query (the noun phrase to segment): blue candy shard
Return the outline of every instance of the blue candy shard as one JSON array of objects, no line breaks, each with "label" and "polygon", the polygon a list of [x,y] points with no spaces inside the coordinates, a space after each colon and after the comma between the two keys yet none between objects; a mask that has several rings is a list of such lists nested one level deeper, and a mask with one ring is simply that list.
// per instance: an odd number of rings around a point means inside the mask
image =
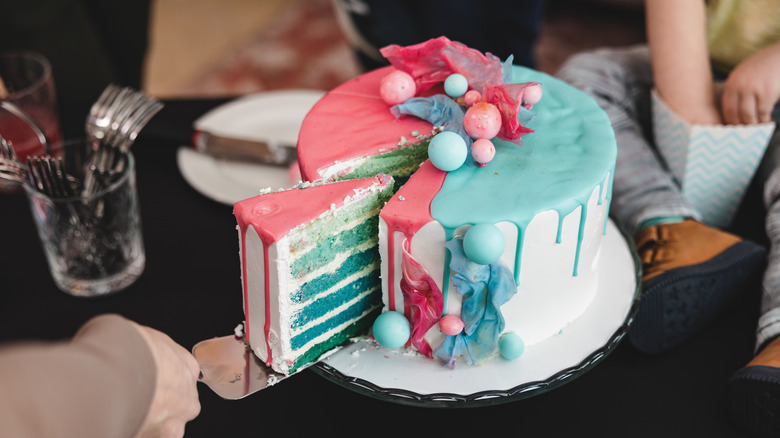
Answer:
[{"label": "blue candy shard", "polygon": [[478,364],[497,352],[500,336],[506,324],[499,308],[511,299],[516,292],[516,284],[510,271],[501,261],[486,265],[480,265],[470,261],[462,250],[462,238],[456,237],[445,244],[453,256],[449,267],[456,273],[451,277],[457,292],[463,296],[461,318],[465,324],[464,329],[460,334],[447,337],[441,346],[436,350],[435,355],[444,361],[446,365],[453,366],[457,357],[463,357],[468,364]]},{"label": "blue candy shard", "polygon": [[443,94],[438,94],[428,97],[417,97],[411,98],[403,103],[394,106],[390,108],[393,115],[397,118],[403,115],[411,115],[424,120],[430,123],[434,126],[441,126],[444,131],[450,131],[459,134],[464,140],[469,148],[474,140],[466,133],[463,123],[465,113],[455,100]]}]

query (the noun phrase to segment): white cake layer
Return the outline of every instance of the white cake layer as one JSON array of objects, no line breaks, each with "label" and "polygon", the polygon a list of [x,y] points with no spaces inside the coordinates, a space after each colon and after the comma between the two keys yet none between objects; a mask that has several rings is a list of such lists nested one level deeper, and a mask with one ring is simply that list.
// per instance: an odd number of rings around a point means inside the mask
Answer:
[{"label": "white cake layer", "polygon": [[[269,343],[273,359],[271,366],[275,371],[286,372],[289,367],[287,360],[292,360],[290,344],[289,325],[289,300],[279,300],[280,287],[286,291],[290,277],[289,266],[287,254],[288,238],[286,237],[268,247],[269,267],[270,295],[266,298],[265,285],[266,273],[264,269],[265,258],[264,245],[254,228],[249,226],[246,233],[246,246],[239,231],[240,248],[246,248],[246,254],[241,253],[241,260],[245,260],[246,265],[245,270],[247,278],[242,280],[245,284],[245,311],[248,340],[253,351],[260,360],[267,364]],[[267,334],[265,324],[269,323]],[[270,319],[266,322],[266,314]]]},{"label": "white cake layer", "polygon": [[[308,352],[312,347],[339,333],[352,323],[353,319],[320,334],[297,350],[292,350],[291,341],[295,335],[336,315],[358,302],[377,288],[365,291],[339,306],[330,310],[327,314],[296,329],[291,329],[293,315],[305,309],[306,303],[294,303],[289,299],[289,295],[280,295],[279,290],[294,291],[307,282],[320,275],[337,270],[347,256],[341,254],[334,258],[328,265],[297,280],[292,275],[290,270],[291,262],[289,251],[291,236],[295,236],[294,231],[270,246],[268,250],[269,262],[270,295],[266,298],[264,263],[265,255],[262,241],[253,227],[248,227],[246,239],[247,293],[244,312],[247,318],[248,335],[250,346],[257,357],[266,364],[268,360],[268,343],[271,347],[272,369],[282,373],[287,373],[291,363]],[[324,291],[319,292],[318,297],[338,290],[345,285],[362,277],[372,274],[373,268],[366,267]],[[266,307],[270,309],[268,333],[266,337]],[[355,249],[362,250],[372,245],[367,243]],[[354,221],[343,228],[347,229],[361,221]],[[239,243],[242,248],[241,235],[239,231]],[[369,308],[360,318],[371,312]]]},{"label": "white cake layer", "polygon": [[[500,309],[507,323],[505,332],[515,331],[528,346],[563,331],[567,325],[585,312],[596,293],[598,286],[597,270],[605,268],[598,265],[608,206],[606,191],[597,186],[589,199],[576,277],[574,273],[582,207],[578,207],[563,219],[560,243],[556,242],[559,223],[557,211],[550,210],[537,214],[527,226],[522,247],[521,262],[517,294]],[[411,255],[429,273],[441,290],[443,283],[445,252],[445,230],[437,221],[432,221],[422,227],[412,238]],[[506,237],[506,246],[501,261],[514,273],[518,229],[513,222],[496,223]],[[405,236],[396,231],[395,241],[395,310],[403,312],[404,298],[400,286],[402,275],[401,250]],[[387,258],[387,224],[380,218],[379,242],[382,259],[383,298],[384,310],[388,310],[387,282],[389,265]],[[460,316],[461,297],[449,281],[450,288],[445,297],[447,305],[445,313]],[[435,349],[444,337],[436,325],[426,337]],[[466,232],[468,225],[457,229],[456,234]],[[600,191],[604,197],[599,204]],[[604,184],[610,184],[609,175]]]}]

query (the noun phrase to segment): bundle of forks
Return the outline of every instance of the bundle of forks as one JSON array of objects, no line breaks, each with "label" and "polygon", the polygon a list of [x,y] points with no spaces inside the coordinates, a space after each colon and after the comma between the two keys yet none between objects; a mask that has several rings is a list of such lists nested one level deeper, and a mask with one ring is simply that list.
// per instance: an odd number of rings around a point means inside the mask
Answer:
[{"label": "bundle of forks", "polygon": [[[127,158],[127,153],[142,129],[164,105],[160,102],[128,87],[120,87],[112,84],[107,87],[92,106],[86,119],[85,128],[86,136],[90,146],[82,169],[67,173],[62,157],[48,155],[29,157],[24,161],[19,160],[10,143],[5,140],[0,131],[0,178],[27,185],[51,198],[88,197],[111,185],[124,171]],[[44,144],[46,150],[50,150],[50,145]]]}]

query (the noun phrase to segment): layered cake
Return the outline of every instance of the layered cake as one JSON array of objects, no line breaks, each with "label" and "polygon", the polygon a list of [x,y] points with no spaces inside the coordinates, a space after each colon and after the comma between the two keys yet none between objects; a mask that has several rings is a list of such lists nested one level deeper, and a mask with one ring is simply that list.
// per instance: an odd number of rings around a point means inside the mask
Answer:
[{"label": "layered cake", "polygon": [[256,356],[278,372],[290,374],[351,338],[366,333],[381,309],[381,291],[379,283],[380,260],[377,245],[378,213],[393,191],[393,179],[383,174],[370,178],[344,181],[330,184],[302,184],[292,189],[264,194],[238,202],[233,209],[238,224],[245,317],[244,335]]},{"label": "layered cake", "polygon": [[[405,348],[453,367],[459,360],[467,364],[519,358],[524,347],[556,335],[586,311],[597,292],[602,238],[606,230],[616,154],[615,138],[606,114],[584,93],[548,75],[502,61],[442,37],[409,47],[388,46],[382,50],[392,66],[366,73],[328,92],[304,119],[298,141],[298,158],[303,179],[327,186],[381,174],[391,175],[396,182],[396,192],[387,203],[378,202],[379,222],[369,243],[378,245],[381,256],[381,314],[375,318],[370,334],[384,348]],[[249,310],[247,317],[251,334],[256,324]],[[303,196],[288,201],[296,205],[307,204]],[[262,294],[245,284],[249,297]],[[252,344],[259,357],[268,356]]]}]

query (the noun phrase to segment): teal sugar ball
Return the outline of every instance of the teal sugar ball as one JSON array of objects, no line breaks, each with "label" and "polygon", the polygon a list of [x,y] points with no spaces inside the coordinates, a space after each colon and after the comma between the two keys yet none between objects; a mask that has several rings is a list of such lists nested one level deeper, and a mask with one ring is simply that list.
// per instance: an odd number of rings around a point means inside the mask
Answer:
[{"label": "teal sugar ball", "polygon": [[396,349],[404,346],[407,342],[410,336],[411,329],[408,321],[404,315],[396,311],[388,311],[379,315],[376,319],[373,325],[373,335],[377,342],[384,347],[390,349]]},{"label": "teal sugar ball", "polygon": [[468,90],[468,81],[466,77],[461,74],[455,73],[450,75],[445,79],[444,86],[445,93],[451,97],[457,98],[465,94]]},{"label": "teal sugar ball", "polygon": [[466,159],[468,154],[468,147],[464,139],[456,133],[449,131],[444,131],[435,135],[431,140],[428,147],[428,156],[432,164],[439,169],[447,172],[455,170],[462,166]]},{"label": "teal sugar ball", "polygon": [[466,231],[463,240],[463,249],[466,256],[473,262],[482,265],[487,265],[495,262],[499,260],[504,251],[505,241],[503,234],[497,226],[487,223],[481,223],[473,226]]},{"label": "teal sugar ball", "polygon": [[506,360],[514,360],[520,357],[524,352],[525,346],[524,342],[520,336],[513,332],[507,332],[502,335],[499,340],[499,352]]}]

